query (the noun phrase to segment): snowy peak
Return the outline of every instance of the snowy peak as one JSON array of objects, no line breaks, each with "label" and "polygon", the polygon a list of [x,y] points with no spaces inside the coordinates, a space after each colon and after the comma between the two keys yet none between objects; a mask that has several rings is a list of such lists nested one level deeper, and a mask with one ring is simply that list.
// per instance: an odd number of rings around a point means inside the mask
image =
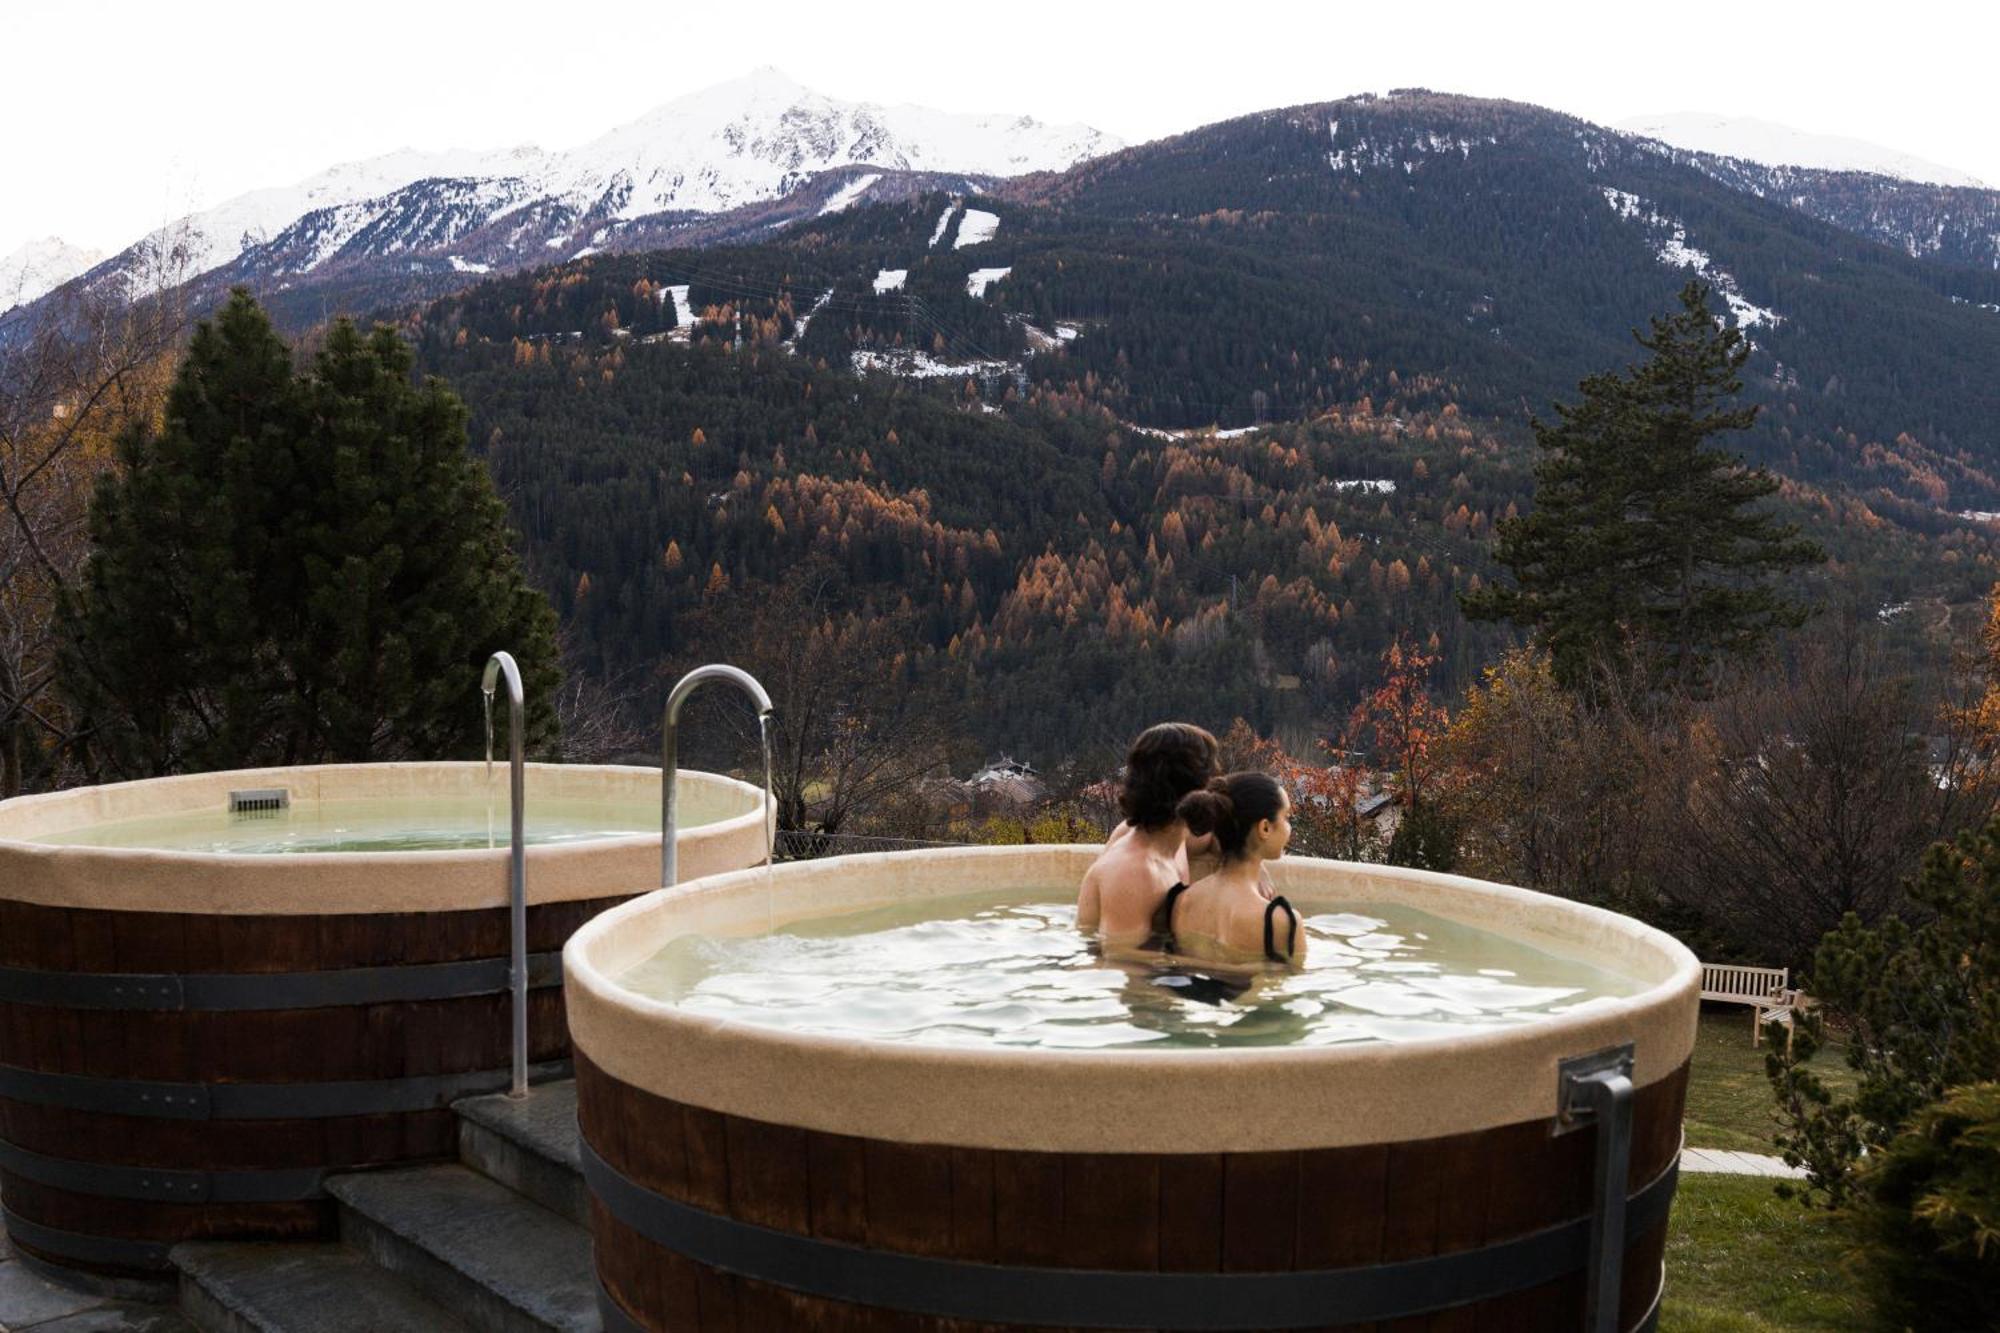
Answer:
[{"label": "snowy peak", "polygon": [[1653,138],[1679,148],[1774,166],[1790,166],[1842,172],[1864,172],[1916,182],[1967,188],[1985,188],[1981,181],[1963,172],[1900,151],[1857,139],[1815,134],[1777,123],[1751,118],[1688,112],[1631,118],[1613,127],[1630,134]]},{"label": "snowy peak", "polygon": [[1083,125],[1048,126],[1020,114],[954,114],[918,107],[841,102],[812,91],[775,69],[765,67],[739,78],[669,102],[565,156],[571,169],[565,193],[571,203],[585,208],[606,195],[615,200],[612,216],[623,219],[681,210],[712,212],[780,196],[817,172],[848,165],[1006,176],[1065,167],[1123,146],[1120,142]]},{"label": "snowy peak", "polygon": [[[829,171],[852,167],[982,178],[1060,169],[1123,145],[1084,125],[1047,125],[1020,114],[960,115],[913,107],[840,102],[812,91],[774,68],[766,68],[671,101],[579,147],[555,153],[536,149],[422,151],[409,149],[338,165],[288,186],[253,191],[167,225],[128,249],[100,279],[130,292],[159,281],[162,256],[182,280],[226,273],[229,280],[297,279],[334,263],[391,262],[405,271],[425,257],[467,273],[471,264],[515,264],[583,253],[643,219],[718,214],[782,199]],[[90,265],[63,272],[38,260],[33,283],[9,267],[0,308],[33,300]],[[852,179],[825,211],[855,205],[882,177]],[[442,252],[463,242],[481,245],[483,255]]]},{"label": "snowy peak", "polygon": [[106,256],[100,251],[72,245],[52,236],[27,243],[0,260],[0,312],[29,303],[101,262]]}]

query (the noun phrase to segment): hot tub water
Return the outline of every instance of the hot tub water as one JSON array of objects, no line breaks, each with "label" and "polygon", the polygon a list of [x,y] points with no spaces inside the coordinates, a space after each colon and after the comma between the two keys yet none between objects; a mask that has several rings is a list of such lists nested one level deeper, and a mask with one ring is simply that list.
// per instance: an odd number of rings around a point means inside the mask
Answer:
[{"label": "hot tub water", "polygon": [[1074,908],[1060,889],[1014,895],[943,898],[800,922],[773,933],[740,937],[679,936],[619,978],[624,986],[687,1012],[804,1032],[930,1045],[1077,1048],[1304,1046],[1407,1041],[1525,1023],[1639,992],[1643,984],[1481,929],[1400,905],[1354,905],[1343,911],[1307,911],[1308,963],[1302,970],[1230,975],[1191,960],[1106,961],[1074,925]]}]

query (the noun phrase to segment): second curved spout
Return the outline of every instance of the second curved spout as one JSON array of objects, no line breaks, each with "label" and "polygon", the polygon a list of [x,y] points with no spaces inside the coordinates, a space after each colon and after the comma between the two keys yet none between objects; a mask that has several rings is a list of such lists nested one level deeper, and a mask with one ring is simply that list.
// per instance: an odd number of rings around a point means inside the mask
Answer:
[{"label": "second curved spout", "polygon": [[769,721],[774,705],[761,684],[740,668],[720,663],[704,665],[689,672],[673,687],[664,710],[662,748],[662,888],[677,883],[677,735],[680,712],[689,694],[708,681],[724,681],[736,685],[751,699],[757,711],[764,762],[764,798],[762,806],[767,844],[766,865],[771,861],[770,805],[771,801],[771,759]]},{"label": "second curved spout", "polygon": [[520,1098],[527,1095],[527,988],[524,805],[524,692],[518,666],[509,652],[497,651],[489,659],[484,670],[481,687],[486,709],[487,763],[489,776],[492,762],[492,709],[499,677],[504,675],[510,712],[510,794],[511,824],[510,891],[509,895],[511,944],[510,983],[512,1006],[512,1078],[509,1096]]}]

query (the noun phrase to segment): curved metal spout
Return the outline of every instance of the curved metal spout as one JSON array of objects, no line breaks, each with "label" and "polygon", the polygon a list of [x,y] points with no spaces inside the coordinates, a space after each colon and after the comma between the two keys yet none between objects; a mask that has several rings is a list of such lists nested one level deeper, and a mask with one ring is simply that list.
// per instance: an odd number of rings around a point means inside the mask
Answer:
[{"label": "curved metal spout", "polygon": [[766,865],[771,859],[770,827],[771,772],[768,720],[774,708],[771,699],[760,683],[743,670],[726,664],[707,664],[687,673],[672,689],[664,709],[662,748],[663,833],[661,883],[664,888],[677,883],[677,735],[680,712],[689,694],[708,681],[725,681],[735,685],[750,697],[756,709],[763,745],[765,773],[763,809],[766,827],[767,848]]},{"label": "curved metal spout", "polygon": [[518,666],[509,652],[497,651],[485,666],[481,687],[486,709],[486,756],[489,774],[492,761],[492,708],[498,677],[504,674],[510,712],[509,750],[510,760],[511,854],[509,895],[511,938],[510,984],[512,1003],[512,1079],[509,1096],[518,1098],[527,1096],[527,974],[524,813],[525,791],[524,736],[524,693]]}]

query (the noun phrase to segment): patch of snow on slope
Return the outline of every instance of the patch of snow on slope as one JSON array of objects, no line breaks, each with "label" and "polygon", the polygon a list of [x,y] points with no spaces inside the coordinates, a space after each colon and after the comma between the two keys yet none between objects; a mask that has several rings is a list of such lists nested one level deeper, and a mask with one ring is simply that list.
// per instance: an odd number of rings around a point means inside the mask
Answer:
[{"label": "patch of snow on slope", "polygon": [[882,173],[870,173],[857,178],[831,196],[818,212],[822,216],[845,210],[852,205],[875,184],[882,179]]},{"label": "patch of snow on slope", "polygon": [[662,288],[660,294],[663,299],[671,299],[674,304],[676,329],[683,330],[691,328],[696,322],[696,315],[689,300],[690,284],[678,284]]},{"label": "patch of snow on slope", "polygon": [[1386,494],[1395,492],[1396,484],[1393,479],[1348,479],[1332,481],[1334,488],[1342,491],[1353,490],[1365,493],[1375,493]]},{"label": "patch of snow on slope", "polygon": [[927,248],[935,248],[944,233],[958,205],[955,199],[945,207],[938,220],[928,244]]},{"label": "patch of snow on slope", "polygon": [[968,208],[962,217],[953,249],[960,249],[986,242],[992,239],[997,232],[1000,220],[997,215],[988,211]]},{"label": "patch of snow on slope", "polygon": [[829,288],[817,299],[809,310],[796,321],[792,343],[796,346],[804,337],[810,322],[826,304],[833,294],[833,289]]},{"label": "patch of snow on slope", "polygon": [[909,270],[880,269],[874,280],[873,289],[877,294],[902,290]]},{"label": "patch of snow on slope", "polygon": [[861,349],[852,354],[852,366],[858,373],[877,370],[908,378],[973,377],[1018,373],[1014,363],[1003,360],[980,360],[958,363],[948,363],[937,360],[924,351],[911,349],[893,349],[877,350]]},{"label": "patch of snow on slope", "polygon": [[450,264],[455,271],[463,273],[482,274],[492,272],[492,265],[468,261],[457,255],[448,256]]},{"label": "patch of snow on slope", "polygon": [[1011,271],[1011,266],[995,268],[983,268],[972,271],[967,277],[967,295],[974,298],[982,298],[987,288],[993,283],[1005,278]]},{"label": "patch of snow on slope", "polygon": [[1980,180],[1964,172],[1921,159],[1912,154],[1857,139],[1813,134],[1772,121],[1699,113],[1682,113],[1634,118],[1619,122],[1614,129],[1662,141],[1680,148],[1775,166],[1793,166],[1838,171],[1861,171],[1913,181],[1960,187],[1985,188]]},{"label": "patch of snow on slope", "polygon": [[1384,142],[1372,142],[1363,135],[1346,147],[1339,144],[1339,120],[1328,122],[1329,139],[1335,145],[1327,154],[1328,165],[1335,171],[1359,174],[1366,168],[1400,167],[1409,175],[1428,157],[1440,157],[1455,152],[1465,161],[1475,147],[1498,145],[1497,136],[1472,137],[1449,136],[1432,132],[1418,133]]},{"label": "patch of snow on slope", "polygon": [[546,249],[562,249],[568,245],[570,238],[565,235],[548,238],[543,243]]},{"label": "patch of snow on slope", "polygon": [[1621,219],[1638,222],[1652,233],[1655,253],[1658,261],[1671,267],[1688,268],[1707,279],[1724,301],[1739,328],[1746,329],[1760,325],[1775,326],[1785,321],[1775,311],[1752,303],[1745,297],[1733,276],[1715,265],[1708,254],[1688,244],[1686,229],[1677,219],[1660,214],[1634,194],[1604,186],[1601,191],[1607,203]]}]

